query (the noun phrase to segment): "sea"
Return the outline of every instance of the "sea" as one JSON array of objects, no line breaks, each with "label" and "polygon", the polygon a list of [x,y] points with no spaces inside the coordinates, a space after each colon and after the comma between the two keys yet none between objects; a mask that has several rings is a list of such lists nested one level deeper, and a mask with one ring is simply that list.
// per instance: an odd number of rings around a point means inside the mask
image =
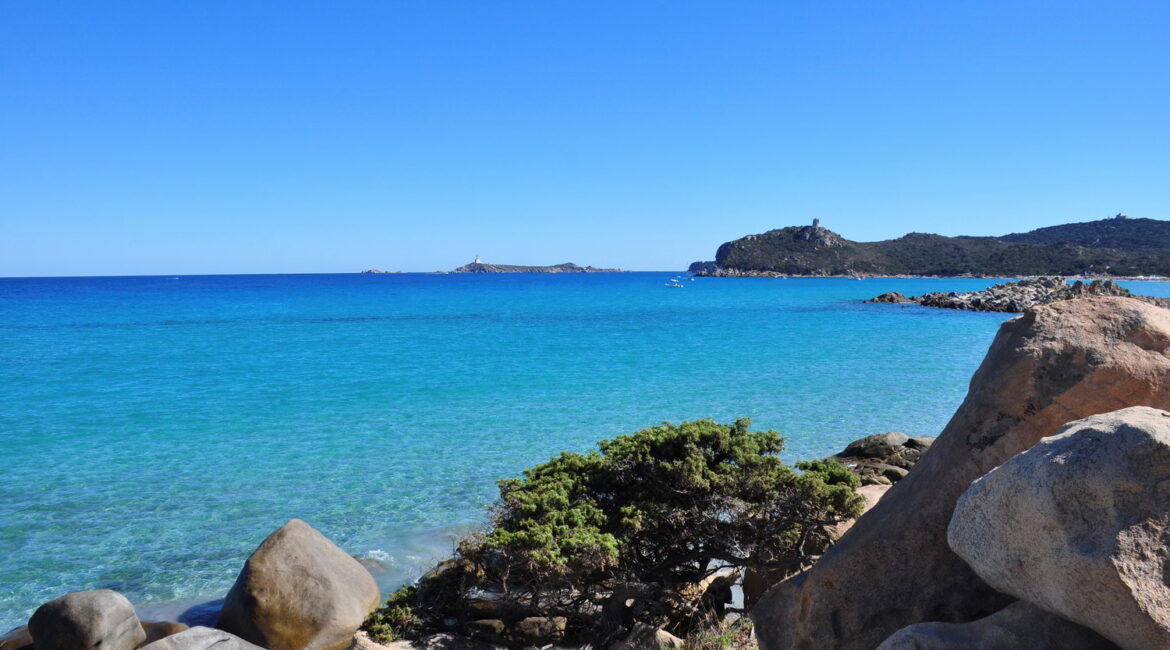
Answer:
[{"label": "sea", "polygon": [[[681,278],[682,289],[666,286],[676,274],[374,274],[28,278],[0,279],[0,455],[6,468],[0,481],[0,631],[23,623],[40,603],[70,591],[105,588],[124,593],[149,618],[176,618],[192,606],[223,597],[256,544],[292,517],[304,519],[366,565],[388,592],[450,554],[459,538],[484,526],[498,481],[566,450],[586,452],[598,441],[668,421],[751,417],[756,428],[778,430],[787,438],[786,461],[825,457],[864,435],[898,429],[910,435],[937,435],[953,414],[1000,323],[1013,316],[862,302],[881,293],[976,290],[997,282],[984,279],[843,279]],[[1170,296],[1170,283],[1127,283],[1143,294]]]}]

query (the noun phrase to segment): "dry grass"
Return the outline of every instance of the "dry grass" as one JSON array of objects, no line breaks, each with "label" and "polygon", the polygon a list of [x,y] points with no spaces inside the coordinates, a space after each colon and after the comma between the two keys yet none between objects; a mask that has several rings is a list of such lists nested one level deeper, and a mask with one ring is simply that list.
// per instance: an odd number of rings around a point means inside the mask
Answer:
[{"label": "dry grass", "polygon": [[683,650],[757,650],[757,644],[752,631],[752,622],[746,617],[741,617],[733,620],[716,623],[712,626],[687,637],[684,642]]}]

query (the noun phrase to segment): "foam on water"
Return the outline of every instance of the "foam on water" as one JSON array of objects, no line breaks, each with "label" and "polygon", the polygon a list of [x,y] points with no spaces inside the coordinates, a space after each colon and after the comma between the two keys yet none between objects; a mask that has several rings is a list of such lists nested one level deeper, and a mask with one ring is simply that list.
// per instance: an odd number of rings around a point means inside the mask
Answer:
[{"label": "foam on water", "polygon": [[[22,623],[39,603],[70,590],[104,588],[120,590],[141,608],[177,607],[224,596],[246,556],[267,534],[293,516],[305,519],[368,565],[386,590],[412,578],[452,551],[454,540],[481,524],[496,481],[565,449],[585,450],[595,441],[668,420],[752,416],[759,427],[779,429],[788,439],[788,460],[823,456],[864,434],[897,428],[915,435],[935,435],[954,410],[998,325],[1006,316],[859,303],[879,293],[983,288],[987,280],[837,280],[699,279],[681,290],[662,287],[669,274],[467,276],[418,274],[45,279],[0,279],[0,451],[7,463],[0,503],[0,628]],[[1166,295],[1165,285],[1141,284],[1141,291]]]}]

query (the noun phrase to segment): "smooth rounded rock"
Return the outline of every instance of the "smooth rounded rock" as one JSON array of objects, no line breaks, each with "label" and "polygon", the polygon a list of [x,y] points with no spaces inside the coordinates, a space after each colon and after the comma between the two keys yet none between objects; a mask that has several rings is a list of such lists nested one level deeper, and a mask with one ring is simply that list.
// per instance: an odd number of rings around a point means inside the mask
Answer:
[{"label": "smooth rounded rock", "polygon": [[196,626],[166,637],[142,647],[142,650],[264,650],[259,647],[225,631],[201,626]]},{"label": "smooth rounded rock", "polygon": [[349,647],[355,632],[380,600],[380,592],[373,578],[361,564],[308,524],[298,519],[293,519],[269,536],[249,558],[224,602],[217,627],[270,650],[335,650]]},{"label": "smooth rounded rock", "polygon": [[1094,630],[1126,649],[1170,648],[1170,413],[1158,409],[1134,407],[1077,421],[974,482],[959,500],[947,533],[950,546],[986,582],[999,591],[1021,598]]},{"label": "smooth rounded rock", "polygon": [[94,590],[70,593],[45,603],[38,608],[29,620],[28,628],[37,650],[78,650],[99,648],[103,650],[134,650],[145,641],[146,635],[131,603],[119,593],[109,590]]},{"label": "smooth rounded rock", "polygon": [[170,621],[162,621],[160,622],[142,622],[142,626],[146,635],[145,644],[149,644],[164,638],[188,630],[189,626],[183,623]]},{"label": "smooth rounded rock", "polygon": [[27,626],[18,626],[0,637],[0,650],[23,650],[33,647],[33,640]]},{"label": "smooth rounded rock", "polygon": [[907,435],[900,432],[892,431],[884,433],[871,435],[850,443],[840,455],[844,457],[867,458],[878,458],[897,452],[909,439]]},{"label": "smooth rounded rock", "polygon": [[1023,601],[1018,601],[996,613],[970,623],[919,623],[902,629],[884,641],[876,650],[1116,650],[1117,646],[1089,629],[1075,624]]}]

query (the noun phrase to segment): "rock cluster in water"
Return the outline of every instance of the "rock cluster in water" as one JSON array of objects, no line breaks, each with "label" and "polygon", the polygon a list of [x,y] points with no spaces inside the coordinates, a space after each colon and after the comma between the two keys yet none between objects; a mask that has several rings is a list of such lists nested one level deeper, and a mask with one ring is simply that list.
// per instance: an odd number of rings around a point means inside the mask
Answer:
[{"label": "rock cluster in water", "polygon": [[843,452],[837,454],[834,458],[852,469],[859,477],[863,485],[890,485],[906,476],[933,442],[933,437],[917,437],[911,438],[900,432],[887,432],[866,437],[849,444]]},{"label": "rock cluster in water", "polygon": [[988,312],[1022,312],[1028,308],[1064,300],[1089,297],[1130,297],[1167,307],[1168,301],[1164,299],[1136,296],[1111,280],[1095,280],[1089,283],[1078,281],[1070,285],[1061,277],[1042,277],[999,284],[984,290],[972,292],[933,292],[914,297],[908,297],[898,292],[886,292],[866,302],[875,303],[916,303],[930,307]]}]

